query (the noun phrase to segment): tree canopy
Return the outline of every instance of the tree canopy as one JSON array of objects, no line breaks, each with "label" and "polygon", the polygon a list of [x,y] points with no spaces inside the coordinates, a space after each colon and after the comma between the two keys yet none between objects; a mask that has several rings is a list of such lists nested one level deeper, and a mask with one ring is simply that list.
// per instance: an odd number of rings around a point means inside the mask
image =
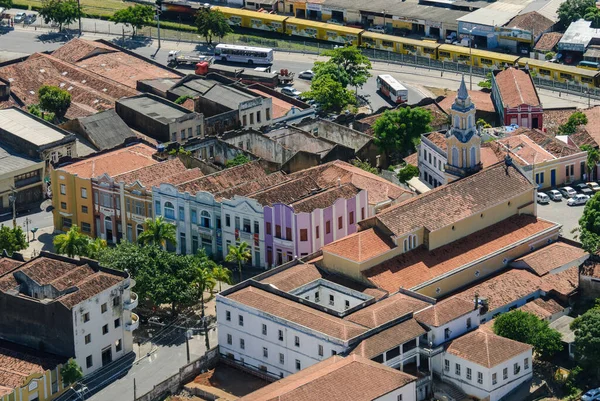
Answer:
[{"label": "tree canopy", "polygon": [[585,205],[583,213],[579,220],[579,240],[581,241],[583,249],[587,252],[594,254],[600,250],[600,196],[596,193]]},{"label": "tree canopy", "polygon": [[343,86],[350,85],[356,87],[362,87],[371,75],[369,71],[372,67],[370,60],[367,58],[357,46],[349,46],[345,47],[340,47],[325,52],[324,55],[329,56],[330,58],[327,63],[337,66],[344,72],[348,80],[348,84],[344,85]]},{"label": "tree canopy", "polygon": [[392,111],[388,110],[383,113],[375,122],[373,126],[375,142],[381,150],[396,159],[400,156],[409,154],[415,151],[416,144],[418,144],[421,134],[432,131],[432,127],[429,125],[433,119],[430,111],[419,107],[404,107]]},{"label": "tree canopy", "polygon": [[398,178],[401,183],[406,183],[411,179],[414,177],[419,176],[419,171],[417,167],[410,164],[407,164],[406,166],[399,170],[398,174],[397,175]]},{"label": "tree canopy", "polygon": [[124,9],[119,10],[114,13],[110,20],[116,23],[121,23],[132,27],[132,38],[136,35],[138,29],[142,28],[143,26],[151,24],[154,19],[154,11],[153,7],[147,5],[135,4],[134,6],[130,6]]},{"label": "tree canopy", "polygon": [[238,153],[233,159],[229,160],[226,161],[225,166],[228,168],[249,163],[251,160],[245,154],[241,153]]},{"label": "tree canopy", "polygon": [[246,263],[251,257],[250,249],[246,242],[242,241],[239,245],[230,245],[228,249],[228,253],[226,256],[225,261],[230,262],[237,263],[239,271],[239,279],[240,283],[243,280],[242,275],[242,265]]},{"label": "tree canopy", "polygon": [[494,322],[493,329],[496,334],[513,340],[532,345],[536,353],[545,358],[550,357],[562,348],[561,338],[561,334],[557,331],[549,327],[548,322],[542,320],[533,314],[519,310],[514,310],[497,317]]},{"label": "tree canopy", "polygon": [[13,1],[11,0],[0,0],[0,8],[2,8],[9,9],[13,7]]},{"label": "tree canopy", "polygon": [[67,363],[63,365],[60,371],[64,386],[69,386],[81,379],[83,377],[83,373],[81,368],[74,359],[71,358]]},{"label": "tree canopy", "polygon": [[590,7],[595,7],[595,0],[567,0],[559,6],[557,13],[559,17],[559,21],[563,26],[567,27],[570,23],[578,20],[584,17]]},{"label": "tree canopy", "polygon": [[227,17],[219,10],[201,7],[196,14],[196,18],[195,22],[199,35],[203,36],[209,44],[212,44],[212,38],[215,37],[221,39],[233,31],[232,30],[228,23]]},{"label": "tree canopy", "polygon": [[67,91],[55,86],[43,85],[38,89],[39,106],[44,110],[54,114],[57,120],[62,120],[71,104],[71,94]]},{"label": "tree canopy", "polygon": [[76,0],[42,0],[42,7],[39,12],[46,24],[55,23],[59,25],[59,31],[62,31],[64,25],[68,25],[78,19],[81,15],[80,9]]},{"label": "tree canopy", "polygon": [[582,365],[596,372],[595,376],[600,377],[600,307],[597,300],[597,305],[575,319],[571,324],[571,328],[575,334],[575,342],[576,358],[580,361]]},{"label": "tree canopy", "polygon": [[80,233],[79,227],[76,225],[72,225],[67,233],[61,234],[54,237],[53,244],[56,252],[60,254],[65,254],[70,257],[79,256],[87,256],[87,248],[90,241],[89,237]]},{"label": "tree canopy", "polygon": [[317,77],[328,75],[341,84],[345,88],[349,85],[350,79],[348,75],[344,69],[339,65],[335,64],[330,61],[324,62],[320,61],[316,61],[312,70],[315,75],[313,79]]},{"label": "tree canopy", "polygon": [[0,254],[4,249],[10,255],[15,252],[17,252],[24,249],[28,247],[26,240],[25,235],[21,227],[17,226],[13,228],[4,225],[0,225]]},{"label": "tree canopy", "polygon": [[326,75],[314,76],[311,85],[311,90],[302,95],[308,99],[312,99],[319,103],[321,108],[326,111],[339,111],[348,105],[356,102],[355,96],[338,81],[331,75]]},{"label": "tree canopy", "polygon": [[582,125],[586,125],[588,122],[587,116],[581,111],[577,111],[571,114],[566,123],[559,126],[558,129],[559,134],[565,135],[569,135],[575,133],[578,127]]},{"label": "tree canopy", "polygon": [[150,244],[165,247],[167,243],[176,244],[176,227],[172,224],[166,221],[163,216],[159,216],[155,219],[146,218],[145,229],[138,237],[137,242],[143,245]]},{"label": "tree canopy", "polygon": [[596,148],[589,145],[584,145],[580,148],[587,152],[587,156],[586,163],[587,168],[590,179],[592,179],[592,175],[595,170],[596,165],[600,162],[600,151]]},{"label": "tree canopy", "polygon": [[591,27],[594,28],[599,28],[600,26],[600,9],[599,9],[595,6],[587,8],[584,18],[584,19],[592,22]]},{"label": "tree canopy", "polygon": [[361,159],[355,159],[351,160],[352,165],[370,173],[375,174],[379,174],[379,172],[377,168],[372,166],[369,162],[360,160]]}]

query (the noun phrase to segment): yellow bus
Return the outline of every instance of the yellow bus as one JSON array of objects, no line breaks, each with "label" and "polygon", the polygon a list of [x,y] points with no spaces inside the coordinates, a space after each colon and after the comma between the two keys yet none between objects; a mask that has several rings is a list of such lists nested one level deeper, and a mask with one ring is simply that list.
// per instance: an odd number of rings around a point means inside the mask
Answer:
[{"label": "yellow bus", "polygon": [[[439,46],[437,56],[439,61],[450,61],[478,67],[494,68],[495,67],[500,68],[506,65],[512,66],[520,56],[499,53],[454,45],[444,44]],[[471,56],[473,60],[471,65]]]},{"label": "yellow bus", "polygon": [[368,48],[373,48],[381,50],[392,51],[398,53],[416,55],[425,57],[436,58],[436,50],[440,45],[434,42],[424,41],[372,32],[368,31],[364,31],[361,35],[361,45]]},{"label": "yellow bus", "polygon": [[284,33],[285,20],[289,17],[284,16],[247,10],[231,8],[227,7],[215,6],[212,8],[222,12],[227,18],[230,26],[256,29],[266,31]]},{"label": "yellow bus", "polygon": [[363,30],[355,28],[302,19],[290,17],[285,22],[285,32],[290,35],[315,39],[338,43],[340,44],[359,45],[359,35]]},{"label": "yellow bus", "polygon": [[575,66],[553,63],[546,61],[522,57],[518,61],[519,66],[522,67],[528,66],[530,71],[534,72],[538,77],[563,83],[569,83],[580,84],[587,87],[593,87],[598,85],[600,72],[581,68]]}]

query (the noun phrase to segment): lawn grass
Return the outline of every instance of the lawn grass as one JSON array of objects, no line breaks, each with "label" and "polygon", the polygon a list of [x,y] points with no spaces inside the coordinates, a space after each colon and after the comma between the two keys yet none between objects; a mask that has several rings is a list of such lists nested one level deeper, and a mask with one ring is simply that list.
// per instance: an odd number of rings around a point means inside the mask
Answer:
[{"label": "lawn grass", "polygon": [[[116,0],[80,0],[83,13],[93,16],[104,17],[106,18],[112,16],[114,12],[137,3],[127,2]],[[17,8],[33,10],[38,10],[42,5],[42,0],[13,0],[14,7]]]}]

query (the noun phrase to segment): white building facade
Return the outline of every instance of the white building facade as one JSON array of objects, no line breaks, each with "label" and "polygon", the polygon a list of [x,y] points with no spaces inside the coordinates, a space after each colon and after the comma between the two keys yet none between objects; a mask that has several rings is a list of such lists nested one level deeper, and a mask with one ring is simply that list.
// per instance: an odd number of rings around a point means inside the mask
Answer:
[{"label": "white building facade", "polygon": [[264,210],[263,206],[253,199],[239,196],[234,196],[231,200],[227,199],[222,199],[221,205],[222,237],[223,244],[222,257],[226,257],[230,245],[238,245],[242,242],[246,242],[252,258],[247,263],[257,268],[265,266]]},{"label": "white building facade", "polygon": [[421,141],[418,147],[418,164],[420,181],[430,188],[434,188],[447,183],[444,167],[447,162],[447,155],[445,151],[428,139],[428,134],[423,134],[421,137]]}]

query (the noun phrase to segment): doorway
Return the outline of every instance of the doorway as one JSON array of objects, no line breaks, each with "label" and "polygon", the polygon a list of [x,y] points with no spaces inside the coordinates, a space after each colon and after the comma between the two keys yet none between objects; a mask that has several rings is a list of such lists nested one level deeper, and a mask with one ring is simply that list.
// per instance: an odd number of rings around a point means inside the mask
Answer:
[{"label": "doorway", "polygon": [[539,128],[539,118],[537,117],[533,117],[532,120],[532,128],[536,129]]},{"label": "doorway", "polygon": [[102,357],[102,366],[106,366],[108,364],[112,362],[112,350],[110,346],[109,347],[103,350],[101,355]]},{"label": "doorway", "polygon": [[551,187],[555,187],[556,185],[556,170],[551,170]]},{"label": "doorway", "polygon": [[105,217],[105,225],[106,241],[112,243],[113,241],[113,234],[112,219],[109,217]]}]

